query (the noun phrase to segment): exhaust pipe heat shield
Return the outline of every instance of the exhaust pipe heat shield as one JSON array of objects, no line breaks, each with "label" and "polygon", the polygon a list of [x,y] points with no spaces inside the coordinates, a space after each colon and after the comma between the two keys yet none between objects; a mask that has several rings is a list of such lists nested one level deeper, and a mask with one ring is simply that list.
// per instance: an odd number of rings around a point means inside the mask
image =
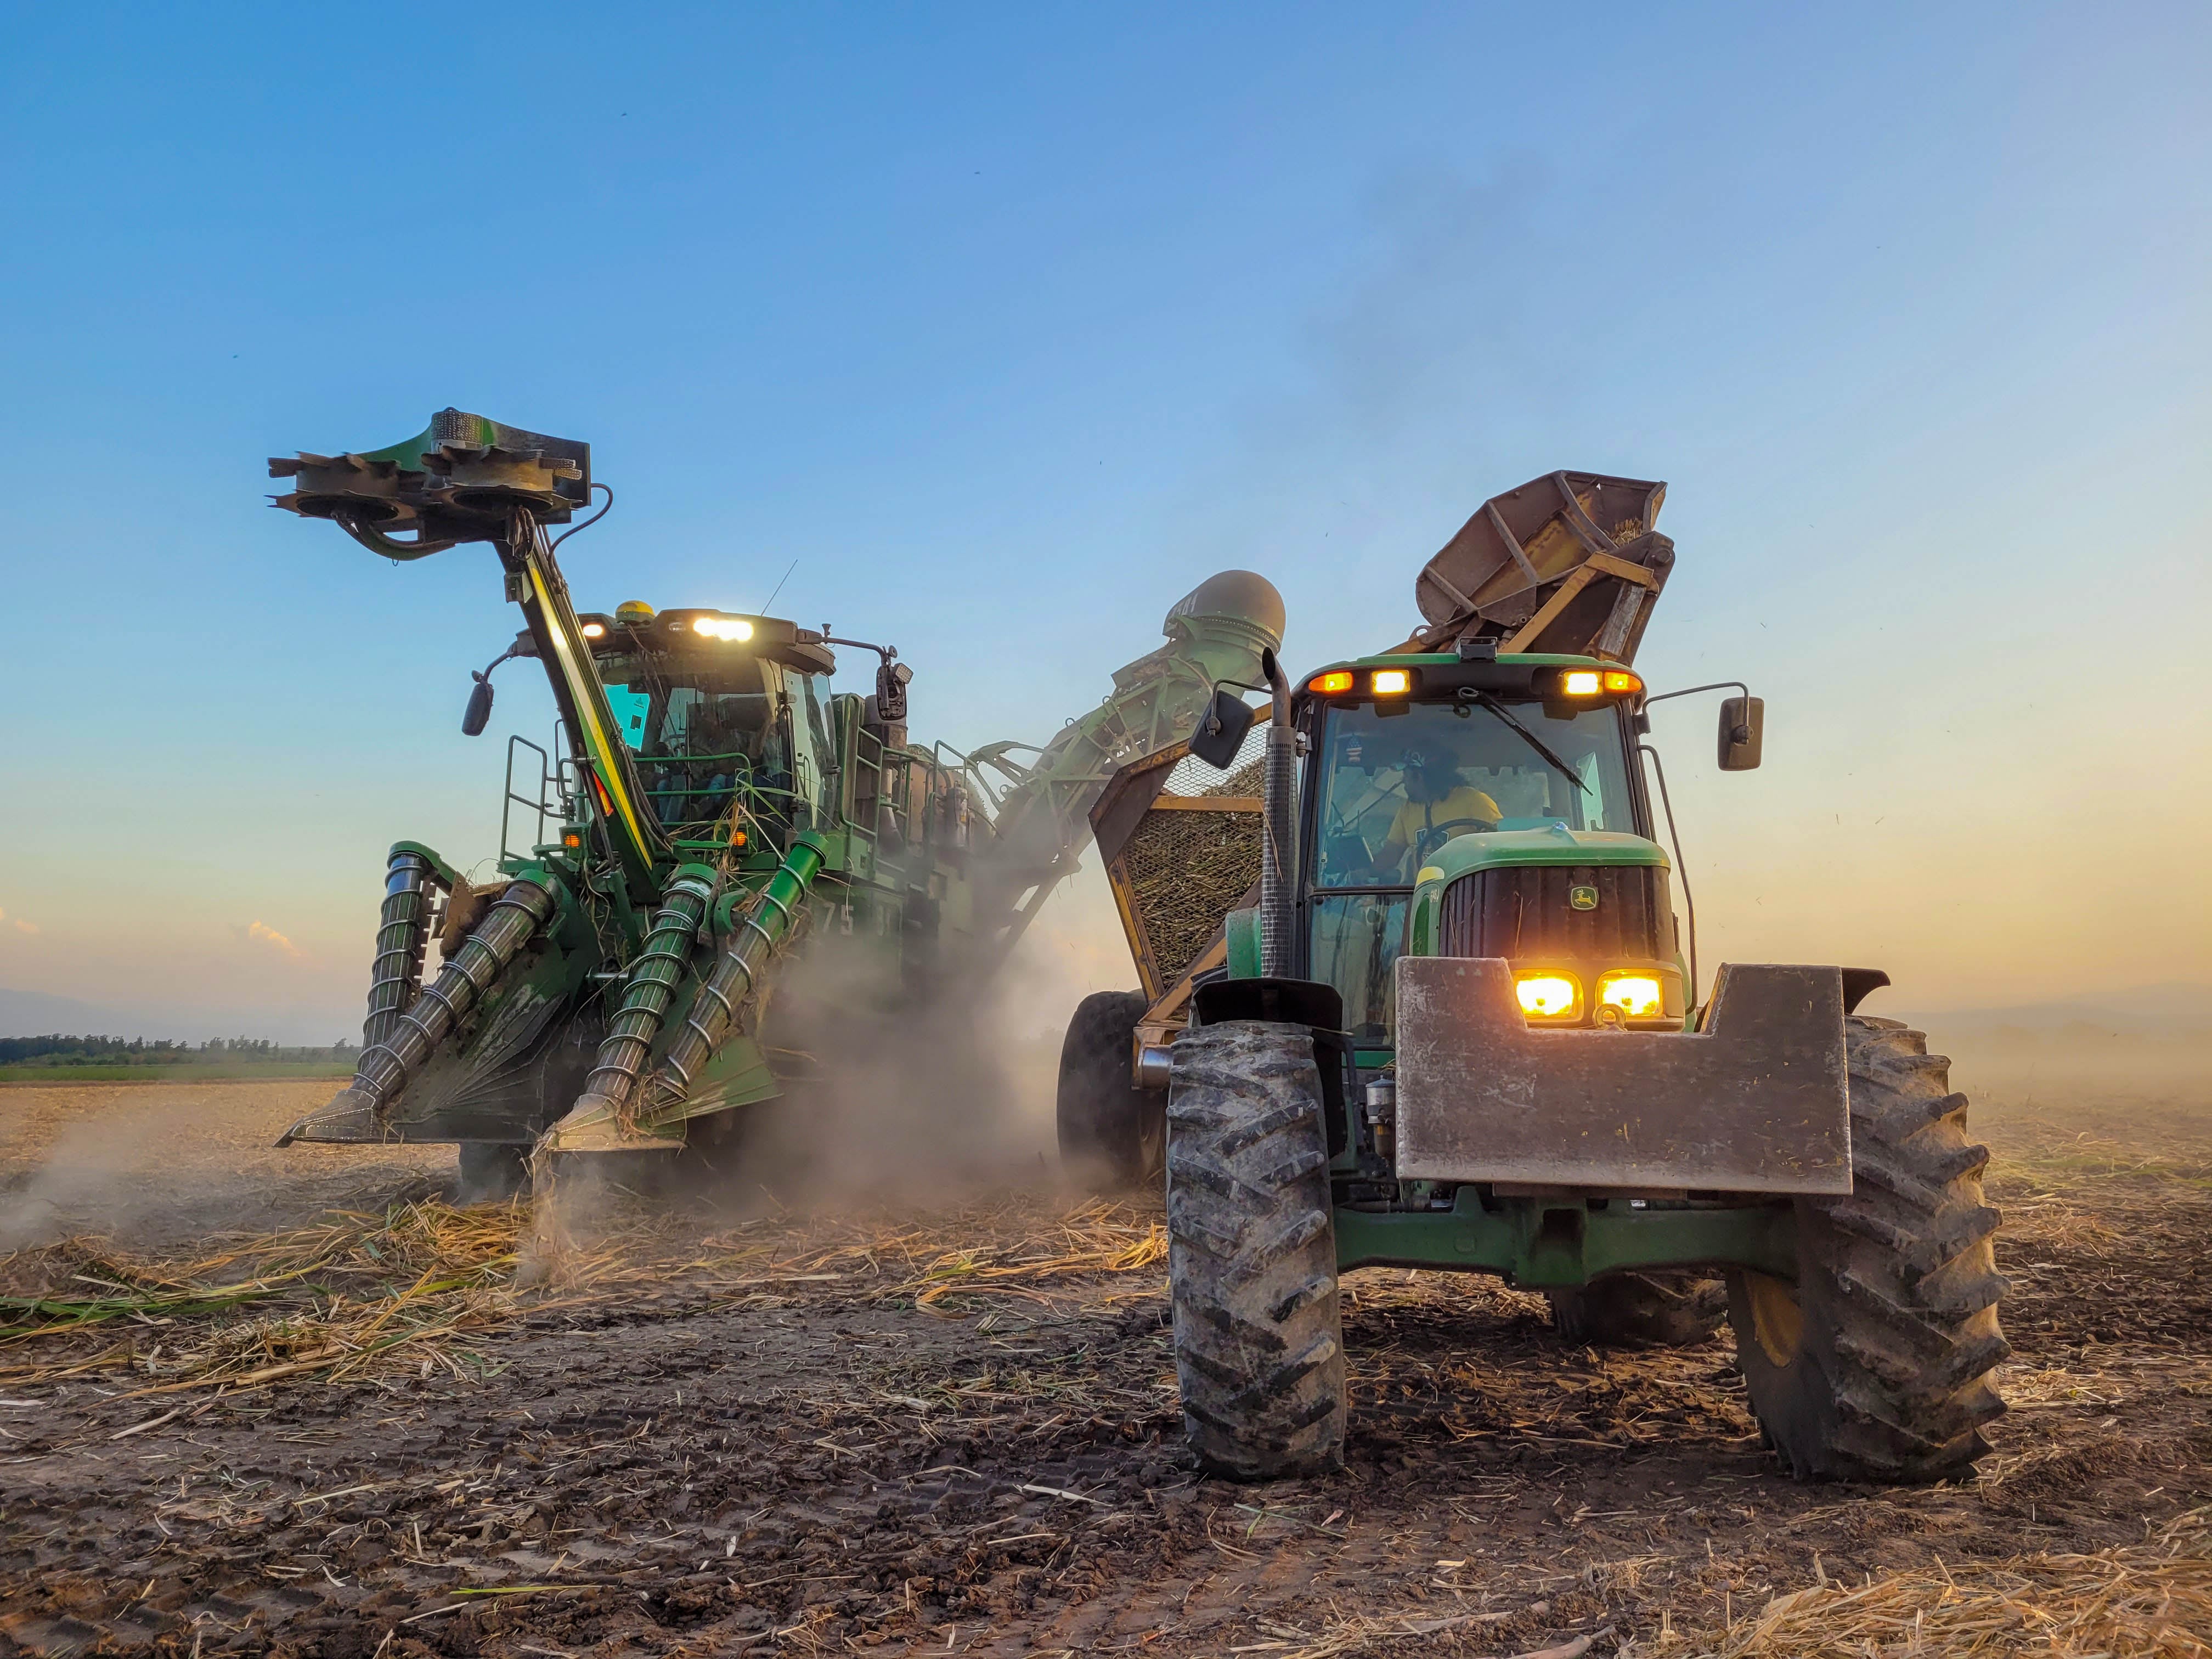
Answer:
[{"label": "exhaust pipe heat shield", "polygon": [[1849,1194],[1851,1181],[1842,969],[1828,966],[1732,965],[1723,967],[1703,1030],[1694,1033],[1530,1028],[1517,1005],[1511,971],[1504,959],[1401,957],[1396,964],[1397,1172],[1400,1178],[1653,1191],[1705,1190],[1772,1194]]}]

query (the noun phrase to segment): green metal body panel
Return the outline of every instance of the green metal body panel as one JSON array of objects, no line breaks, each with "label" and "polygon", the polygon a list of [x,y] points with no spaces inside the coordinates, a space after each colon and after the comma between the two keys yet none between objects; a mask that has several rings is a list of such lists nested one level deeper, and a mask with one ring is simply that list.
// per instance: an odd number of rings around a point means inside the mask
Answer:
[{"label": "green metal body panel", "polygon": [[1573,830],[1560,823],[1546,828],[1462,835],[1443,843],[1419,872],[1408,914],[1406,955],[1430,955],[1435,952],[1439,909],[1445,888],[1462,876],[1488,868],[1547,866],[1651,866],[1672,870],[1663,849],[1647,838],[1618,832]]},{"label": "green metal body panel", "polygon": [[1229,976],[1238,979],[1258,978],[1261,974],[1261,957],[1257,907],[1247,907],[1231,911],[1223,923]]},{"label": "green metal body panel", "polygon": [[1339,1267],[1384,1266],[1492,1273],[1529,1288],[1573,1287],[1608,1272],[1660,1267],[1743,1267],[1794,1282],[1797,1273],[1793,1210],[1786,1204],[1690,1209],[1629,1209],[1619,1200],[1601,1209],[1573,1199],[1498,1198],[1486,1208],[1474,1187],[1462,1186],[1448,1210],[1382,1212],[1338,1206],[1334,1217]]}]

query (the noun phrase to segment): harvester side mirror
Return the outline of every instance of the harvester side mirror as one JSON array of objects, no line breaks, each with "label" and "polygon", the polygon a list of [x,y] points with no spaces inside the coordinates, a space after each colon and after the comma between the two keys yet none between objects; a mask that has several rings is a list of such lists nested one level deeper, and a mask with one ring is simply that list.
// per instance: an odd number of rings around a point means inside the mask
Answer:
[{"label": "harvester side mirror", "polygon": [[1724,771],[1741,771],[1757,769],[1761,763],[1763,739],[1763,699],[1747,696],[1724,699],[1719,711],[1717,754],[1719,769]]},{"label": "harvester side mirror", "polygon": [[1256,718],[1256,712],[1227,687],[1218,687],[1188,741],[1190,752],[1217,769],[1224,770],[1231,766]]},{"label": "harvester side mirror", "polygon": [[461,726],[463,734],[472,737],[481,735],[487,726],[493,706],[493,688],[488,675],[477,674],[469,697]]},{"label": "harvester side mirror", "polygon": [[907,664],[886,659],[879,665],[876,678],[877,718],[884,724],[904,722],[908,716],[908,686],[913,677],[913,670]]}]

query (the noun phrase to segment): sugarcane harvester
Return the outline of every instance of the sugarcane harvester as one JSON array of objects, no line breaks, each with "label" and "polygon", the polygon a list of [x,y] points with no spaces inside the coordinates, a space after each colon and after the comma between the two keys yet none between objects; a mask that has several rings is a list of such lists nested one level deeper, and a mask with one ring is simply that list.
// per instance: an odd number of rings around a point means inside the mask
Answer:
[{"label": "sugarcane harvester", "polygon": [[[1649,711],[1671,696],[1722,690],[1717,762],[1729,773],[1759,763],[1764,705],[1738,684],[1650,695],[1632,659],[1674,558],[1656,524],[1664,486],[1605,474],[1555,472],[1488,501],[1419,574],[1420,627],[1398,646],[1289,679],[1272,657],[1261,777],[1215,815],[1245,826],[1254,886],[1221,915],[1207,952],[1182,921],[1179,980],[1155,969],[1123,1002],[1122,1042],[1066,1051],[1066,1103],[1106,1102],[1076,1153],[1114,1136],[1127,1152],[1148,1097],[1164,1119],[1172,1319],[1186,1432],[1203,1462],[1233,1477],[1288,1477],[1335,1464],[1348,1431],[1340,1274],[1365,1265],[1491,1273],[1545,1294],[1576,1341],[1702,1342],[1724,1317],[1765,1440],[1800,1477],[1917,1481],[1964,1474],[1986,1449],[1980,1429],[2003,1408],[1990,1373],[2005,1355],[1982,1147],[1967,1139],[1965,1103],[1917,1031],[1856,1011],[1886,974],[1829,965],[1726,964],[1701,983],[1688,888],[1661,842],[1655,804],[1674,833]],[[1127,849],[1205,800],[1155,760],[1128,769],[1100,799],[1099,836],[1143,969],[1148,920],[1178,892],[1138,880]],[[1251,716],[1223,702],[1190,740],[1202,763],[1231,766]]]},{"label": "sugarcane harvester", "polygon": [[[491,547],[525,627],[475,682],[462,726],[473,736],[489,721],[493,671],[510,658],[536,659],[551,684],[565,753],[551,760],[517,737],[509,743],[507,804],[537,838],[500,853],[495,879],[477,883],[427,845],[403,841],[391,851],[357,1074],[329,1104],[292,1126],[282,1142],[456,1142],[465,1188],[512,1190],[530,1155],[671,1151],[713,1139],[738,1109],[777,1097],[819,1070],[816,1058],[779,1038],[771,993],[801,943],[835,936],[858,947],[860,994],[884,1008],[935,996],[991,971],[1079,850],[1089,805],[1114,765],[1188,724],[1222,679],[1249,678],[1280,635],[1281,603],[1261,578],[1206,583],[1169,617],[1167,644],[1117,675],[1114,696],[1029,760],[1012,744],[967,756],[907,740],[908,670],[893,650],[769,617],[626,602],[609,614],[576,611],[548,534],[611,491],[591,477],[590,447],[447,409],[416,437],[379,452],[272,459],[270,476],[293,481],[275,506],[334,523],[377,555],[403,562],[473,542]],[[837,645],[877,653],[874,696],[831,695]]]}]

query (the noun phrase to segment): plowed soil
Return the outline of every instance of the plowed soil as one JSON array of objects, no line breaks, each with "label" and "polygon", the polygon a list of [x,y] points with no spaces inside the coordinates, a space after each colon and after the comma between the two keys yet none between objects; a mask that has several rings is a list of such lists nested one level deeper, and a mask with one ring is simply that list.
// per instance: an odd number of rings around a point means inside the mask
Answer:
[{"label": "plowed soil", "polygon": [[[2063,1615],[2071,1582],[2002,1576],[2030,1555],[2133,1561],[2212,1498],[2212,1115],[2172,1102],[2106,1102],[2052,1112],[1981,1111],[1976,1125],[1997,1146],[2010,1411],[1973,1482],[1901,1492],[1793,1484],[1760,1448],[1724,1334],[1690,1351],[1598,1353],[1553,1335],[1540,1299],[1480,1279],[1371,1269],[1346,1279],[1354,1406],[1349,1467],[1316,1481],[1247,1488],[1201,1478],[1182,1444],[1160,1266],[916,1292],[907,1272],[863,1256],[836,1275],[692,1281],[678,1265],[651,1288],[532,1300],[416,1366],[144,1395],[145,1376],[93,1361],[200,1340],[185,1315],[0,1347],[0,1651],[350,1656],[1101,1652],[1802,1653],[1761,1611],[1806,1588],[1933,1584],[1924,1607],[1881,1613],[1902,1653],[1922,1611],[1937,1625],[2002,1578],[2004,1605],[2050,1604],[1985,1652],[2033,1651],[2034,1619]],[[249,1195],[248,1225],[268,1227],[435,1189],[424,1158],[315,1152]],[[1042,1191],[863,1223],[950,1253],[1024,1228],[1049,1241],[1074,1200]],[[0,1203],[22,1219],[52,1125],[100,1119],[114,1102],[26,1102],[0,1097]],[[194,1105],[243,1149],[289,1118],[303,1085],[228,1085]],[[43,1238],[0,1262],[0,1276],[52,1286],[74,1257]],[[2171,1595],[2147,1626],[2162,1653],[2205,1651]],[[800,1242],[816,1220],[770,1216],[745,1237]],[[729,1214],[700,1206],[684,1224],[727,1231]],[[85,1225],[47,1196],[45,1226]]]}]

